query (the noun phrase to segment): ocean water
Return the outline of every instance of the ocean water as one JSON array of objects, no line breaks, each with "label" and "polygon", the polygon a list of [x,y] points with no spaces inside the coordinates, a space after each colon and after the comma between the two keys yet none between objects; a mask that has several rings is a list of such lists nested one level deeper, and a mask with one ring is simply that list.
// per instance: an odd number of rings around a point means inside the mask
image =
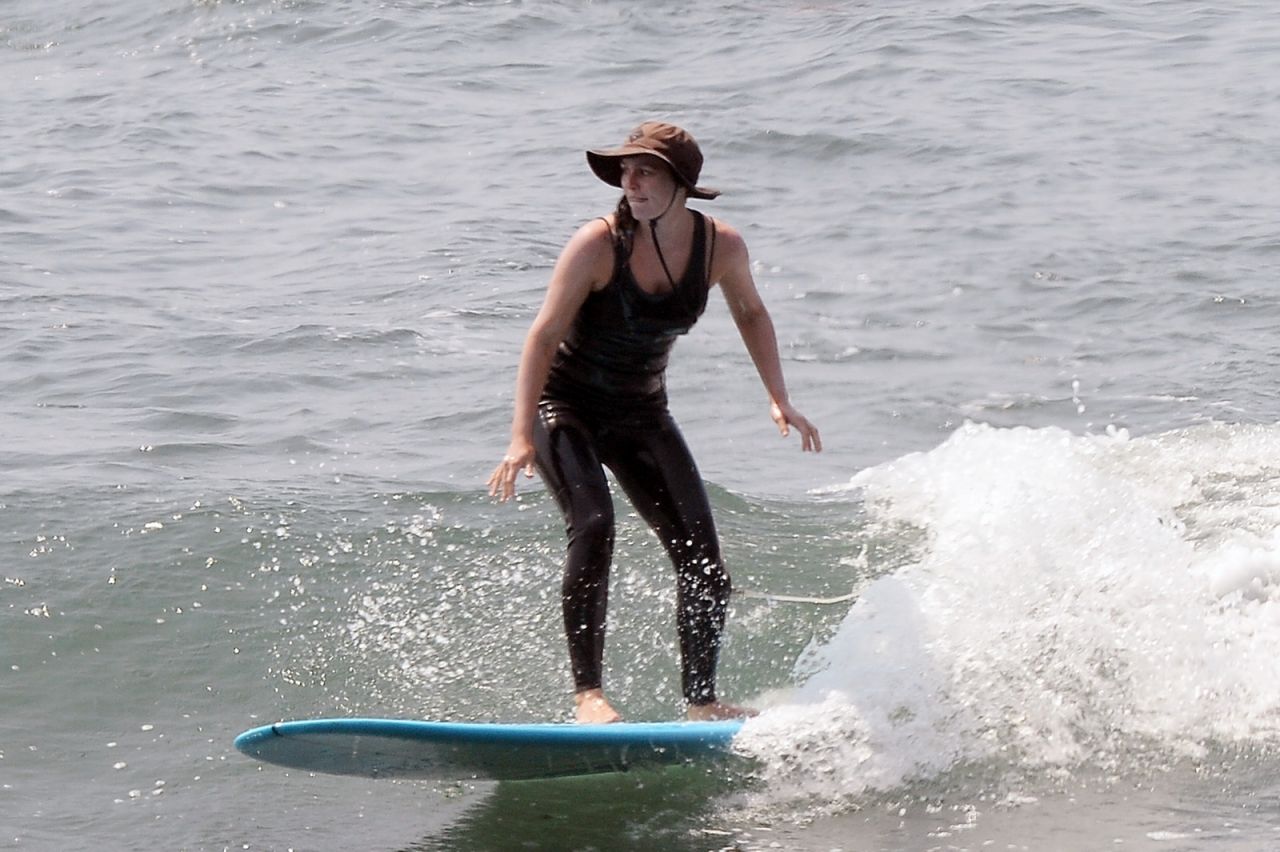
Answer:
[{"label": "ocean water", "polygon": [[[1278,160],[1280,20],[1264,2],[542,2],[5,0],[0,11],[0,849],[718,850],[1256,850],[1280,846],[1280,473]],[[559,248],[580,222],[611,210],[616,193],[590,176],[581,154],[653,116],[687,125],[705,148],[704,181],[726,193],[701,207],[742,229],[776,326],[793,399],[822,428],[826,452],[810,457],[775,433],[751,365],[720,298],[676,351],[669,379],[674,408],[708,483],[737,589],[723,660],[722,693],[766,709],[743,733],[734,767],[528,784],[421,784],[316,776],[256,764],[231,748],[240,730],[279,719],[348,714],[519,721],[566,718],[570,688],[558,615],[560,520],[536,480],[513,506],[490,502],[483,481],[505,448],[517,352]],[[671,573],[644,525],[624,511],[613,582],[607,678],[623,712],[638,720],[679,713]]]}]

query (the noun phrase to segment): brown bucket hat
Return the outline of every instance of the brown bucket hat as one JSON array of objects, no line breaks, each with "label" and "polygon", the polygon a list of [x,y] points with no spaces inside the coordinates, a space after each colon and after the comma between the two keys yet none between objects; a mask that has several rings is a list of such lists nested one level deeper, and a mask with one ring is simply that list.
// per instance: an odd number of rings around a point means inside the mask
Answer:
[{"label": "brown bucket hat", "polygon": [[604,182],[617,187],[621,187],[621,158],[643,154],[655,155],[670,166],[677,178],[687,189],[688,197],[709,200],[718,197],[720,190],[696,186],[703,162],[703,156],[697,143],[689,133],[681,128],[664,122],[648,121],[635,128],[621,147],[586,151],[586,156],[592,170]]}]

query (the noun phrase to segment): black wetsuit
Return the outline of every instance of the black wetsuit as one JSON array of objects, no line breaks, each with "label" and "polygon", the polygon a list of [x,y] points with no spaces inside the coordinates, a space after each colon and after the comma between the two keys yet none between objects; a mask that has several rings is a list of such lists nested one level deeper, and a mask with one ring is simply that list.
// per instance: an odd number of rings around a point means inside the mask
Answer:
[{"label": "black wetsuit", "polygon": [[614,541],[614,510],[603,467],[608,467],[643,519],[655,530],[676,569],[678,585],[677,625],[683,664],[683,695],[691,705],[715,701],[715,670],[731,585],[724,566],[705,488],[689,451],[667,407],[665,369],[674,340],[694,325],[707,303],[709,255],[714,249],[714,224],[695,211],[695,234],[688,267],[668,294],[645,294],[633,279],[624,245],[615,238],[615,267],[609,284],[588,296],[555,357],[539,407],[534,433],[537,467],[564,514],[569,548],[562,589],[563,611],[575,686],[579,690],[601,687],[608,581]]}]

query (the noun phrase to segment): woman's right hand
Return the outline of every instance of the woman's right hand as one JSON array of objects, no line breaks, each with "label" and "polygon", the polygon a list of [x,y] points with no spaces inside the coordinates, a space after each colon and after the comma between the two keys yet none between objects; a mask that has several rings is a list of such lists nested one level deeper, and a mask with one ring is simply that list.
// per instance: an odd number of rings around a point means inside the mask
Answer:
[{"label": "woman's right hand", "polygon": [[490,495],[504,502],[515,496],[516,479],[521,468],[530,479],[535,473],[532,433],[539,400],[558,347],[565,338],[582,305],[595,286],[602,286],[611,278],[614,262],[612,232],[607,221],[595,219],[581,226],[562,251],[551,276],[544,301],[527,334],[518,369],[512,423],[513,438],[507,452],[488,480]]},{"label": "woman's right hand", "polygon": [[522,468],[527,478],[532,478],[535,471],[534,457],[535,453],[532,442],[526,439],[515,438],[511,443],[505,456],[489,477],[488,483],[490,496],[498,498],[500,502],[505,502],[515,496],[517,475]]}]

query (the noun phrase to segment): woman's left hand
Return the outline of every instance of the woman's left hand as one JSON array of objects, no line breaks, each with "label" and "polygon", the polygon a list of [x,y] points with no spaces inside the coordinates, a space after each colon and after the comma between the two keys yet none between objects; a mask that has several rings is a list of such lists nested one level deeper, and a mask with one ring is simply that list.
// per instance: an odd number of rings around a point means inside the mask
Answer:
[{"label": "woman's left hand", "polygon": [[788,436],[792,427],[800,432],[803,451],[821,452],[822,448],[819,430],[789,403],[779,403],[775,401],[771,405],[771,415],[783,437]]}]

